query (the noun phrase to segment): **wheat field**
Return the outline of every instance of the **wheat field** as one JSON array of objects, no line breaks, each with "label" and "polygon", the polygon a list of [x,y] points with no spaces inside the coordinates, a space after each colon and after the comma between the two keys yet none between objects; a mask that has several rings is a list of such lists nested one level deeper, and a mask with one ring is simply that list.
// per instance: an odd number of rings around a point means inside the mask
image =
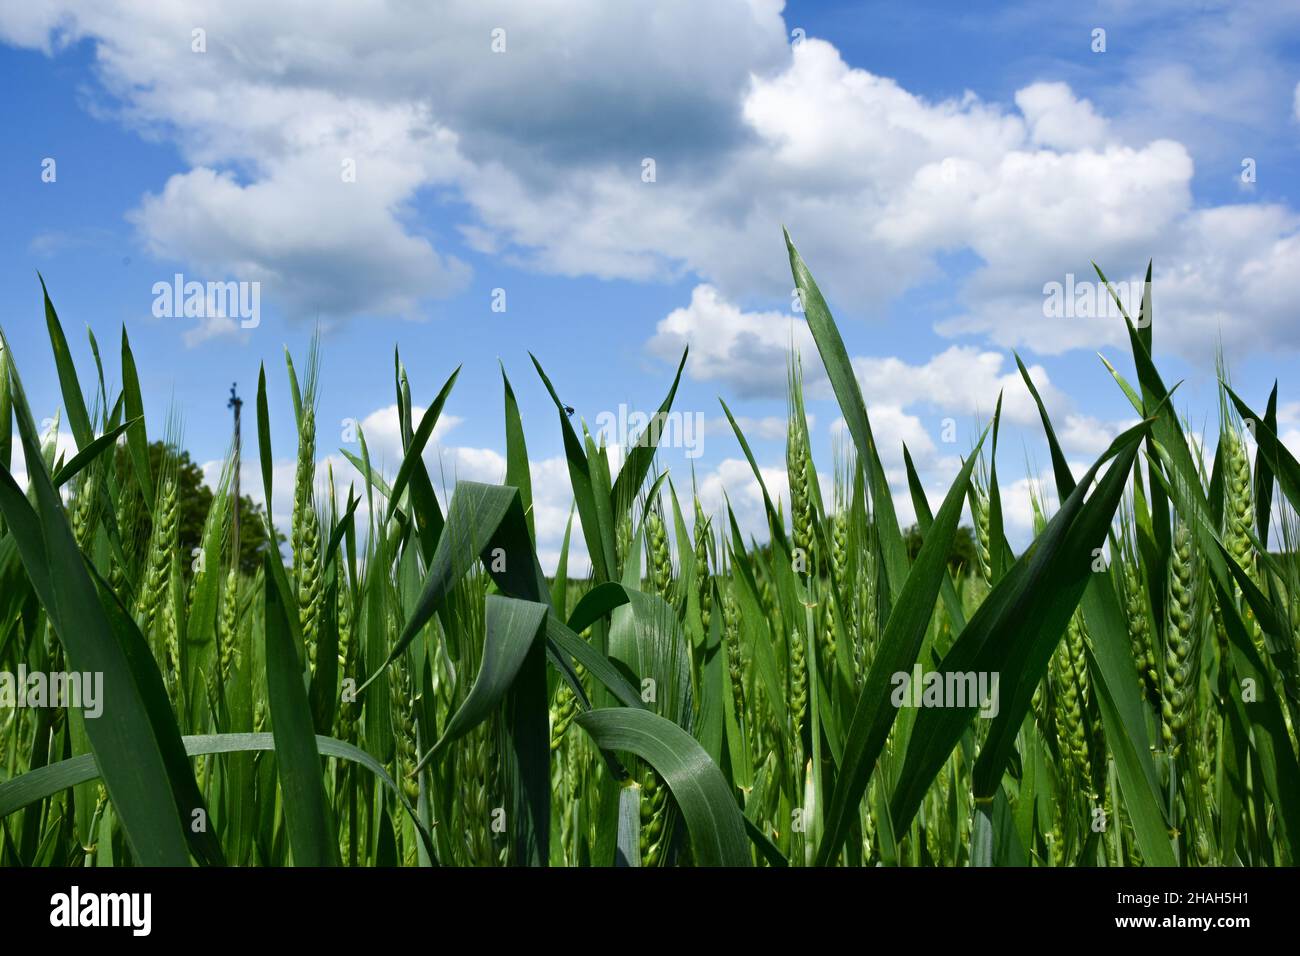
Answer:
[{"label": "wheat field", "polygon": [[[193,556],[180,548],[181,468],[172,423],[149,423],[125,330],[120,392],[78,382],[72,350],[48,295],[44,311],[75,455],[64,461],[37,428],[19,375],[39,358],[3,350],[0,384],[0,673],[51,676],[43,700],[28,677],[0,698],[0,864],[31,866],[229,865],[466,866],[1156,866],[1293,865],[1300,836],[1299,568],[1295,562],[1300,465],[1277,437],[1277,388],[1258,416],[1221,376],[1218,444],[1201,454],[1154,362],[1149,270],[1141,314],[1126,317],[1135,379],[1109,369],[1139,418],[1084,474],[1072,474],[1028,371],[1019,367],[1040,411],[1056,486],[1035,498],[1035,538],[1017,554],[1004,534],[996,414],[941,500],[928,501],[910,458],[905,458],[915,533],[902,527],[857,381],[826,302],[792,243],[789,259],[819,354],[791,358],[786,502],[770,494],[742,432],[726,410],[766,501],[768,540],[747,542],[732,512],[707,513],[690,481],[660,471],[652,434],[617,458],[571,418],[537,359],[534,370],[556,403],[556,421],[524,423],[503,369],[507,472],[503,485],[460,482],[449,496],[436,493],[422,455],[457,377],[454,371],[417,420],[405,367],[395,377],[405,458],[388,476],[372,466],[361,434],[356,481],[345,496],[315,486],[317,355],[286,364],[294,407],[269,409],[263,372],[243,454],[260,462],[264,499],[272,500],[271,416],[294,415],[298,439],[291,526],[277,529],[259,512],[240,534],[273,543],[247,564],[233,541],[235,448],[212,495]],[[557,569],[546,576],[536,555],[526,431],[560,427],[575,506]],[[835,463],[813,461],[798,362],[823,364],[852,440]],[[94,704],[54,706],[54,674],[103,685]],[[974,560],[953,560],[965,515],[973,526]],[[584,540],[591,572],[568,562],[574,535]],[[26,488],[11,475],[17,442],[26,463]]]}]

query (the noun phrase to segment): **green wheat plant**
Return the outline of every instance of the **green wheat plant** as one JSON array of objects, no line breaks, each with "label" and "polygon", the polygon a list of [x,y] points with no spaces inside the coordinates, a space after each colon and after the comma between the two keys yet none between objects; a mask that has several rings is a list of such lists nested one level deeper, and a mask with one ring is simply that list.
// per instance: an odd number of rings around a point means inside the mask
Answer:
[{"label": "green wheat plant", "polygon": [[[502,483],[436,487],[424,456],[460,369],[452,370],[417,418],[414,380],[395,354],[394,388],[403,455],[391,472],[372,461],[363,431],[342,453],[356,470],[351,486],[317,478],[320,344],[285,367],[293,408],[271,409],[262,368],[254,413],[262,495],[272,501],[275,453],[293,457],[292,515],[282,529],[261,514],[269,547],[251,568],[232,549],[234,447],[215,487],[193,555],[180,553],[179,418],[154,433],[165,454],[152,457],[136,363],[123,330],[119,390],[106,387],[97,341],[88,341],[99,374],[86,392],[50,296],[43,303],[72,454],[36,428],[16,357],[0,334],[0,672],[101,674],[105,711],[0,701],[0,864],[15,866],[987,866],[1294,865],[1300,840],[1300,562],[1300,465],[1278,438],[1276,386],[1260,416],[1232,388],[1220,364],[1219,442],[1203,457],[1154,362],[1149,270],[1141,314],[1124,317],[1136,380],[1103,366],[1138,418],[1082,475],[1069,466],[1033,379],[1021,363],[1052,459],[1051,486],[1033,489],[1034,540],[1017,552],[1006,536],[997,454],[1001,404],[938,500],[930,500],[905,448],[906,502],[891,488],[857,379],[826,301],[787,235],[791,267],[818,354],[790,355],[785,495],[770,487],[729,407],[721,404],[760,490],[767,535],[747,539],[729,503],[710,513],[696,484],[659,468],[656,428],[616,455],[564,406],[538,358],[533,369],[556,406],[552,422],[525,422],[502,367],[507,469]],[[538,562],[527,436],[540,428],[560,428],[573,505],[554,573]],[[846,424],[832,461],[816,461],[807,425],[801,367],[820,361]],[[994,675],[997,697],[917,707],[898,677]],[[296,447],[272,448],[272,416],[293,414]],[[575,533],[585,546],[590,570],[569,562]],[[687,354],[658,411],[671,412]],[[27,484],[13,478],[21,450]]]}]

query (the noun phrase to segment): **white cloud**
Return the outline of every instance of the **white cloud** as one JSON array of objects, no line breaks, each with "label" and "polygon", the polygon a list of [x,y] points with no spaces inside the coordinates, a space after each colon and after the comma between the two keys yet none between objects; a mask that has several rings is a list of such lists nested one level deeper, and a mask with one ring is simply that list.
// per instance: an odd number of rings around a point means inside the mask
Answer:
[{"label": "white cloud", "polygon": [[[658,323],[654,337],[647,344],[648,351],[659,357],[674,361],[689,344],[691,352],[687,367],[690,377],[704,381],[723,381],[742,397],[785,393],[791,345],[802,355],[816,356],[816,347],[806,323],[791,313],[771,312],[745,312],[722,296],[715,287],[705,284],[694,287],[689,306],[676,309]],[[805,365],[805,374],[816,376],[821,374],[820,362]]]},{"label": "white cloud", "polygon": [[[1037,422],[1038,416],[1036,406],[1018,370],[1005,354],[964,346],[953,346],[920,364],[911,364],[895,357],[859,357],[853,359],[853,365],[870,412],[873,402],[892,403],[901,406],[917,405],[991,420],[999,393],[1003,393],[1003,416],[1017,423]],[[1039,365],[1029,365],[1028,370],[1045,403],[1051,408],[1067,404],[1069,400],[1053,386],[1045,370]]]},{"label": "white cloud", "polygon": [[[69,461],[77,454],[78,448],[70,428],[60,421],[61,415],[37,421],[42,449],[54,437],[54,463],[56,467],[61,463]],[[26,458],[20,435],[15,427],[12,434],[11,455],[9,471],[21,489],[27,490],[29,479]],[[65,495],[69,489],[65,486]]]},{"label": "white cloud", "polygon": [[[726,526],[726,508],[729,501],[744,535],[753,535],[760,541],[767,540],[767,526],[761,488],[748,462],[742,458],[729,458],[722,461],[713,469],[697,476],[697,494],[706,513],[715,516],[714,529],[723,530]],[[779,501],[788,501],[788,481],[785,466],[781,464],[759,466],[774,505]]]},{"label": "white cloud", "polygon": [[1029,126],[1031,140],[1034,144],[1056,149],[1070,149],[1095,148],[1104,146],[1111,137],[1106,120],[1097,115],[1090,101],[1076,99],[1067,83],[1037,83],[1016,92],[1015,101]]},{"label": "white cloud", "polygon": [[[434,487],[449,493],[460,480],[500,484],[505,479],[506,461],[503,455],[492,449],[450,445],[446,441],[447,435],[464,422],[462,418],[444,411],[439,417],[422,456]],[[394,473],[404,458],[397,405],[393,404],[367,414],[360,422],[366,441],[372,464],[383,472]],[[426,408],[412,405],[412,422],[417,426]]]},{"label": "white cloud", "polygon": [[1293,456],[1300,457],[1300,428],[1290,428],[1280,433],[1278,437],[1285,447],[1290,450]]},{"label": "white cloud", "polygon": [[1063,420],[1063,424],[1054,424],[1060,444],[1067,455],[1076,454],[1093,460],[1106,450],[1119,434],[1138,423],[1136,418],[1119,421],[1104,421],[1088,415],[1078,414],[1067,414]]},{"label": "white cloud", "polygon": [[[785,395],[791,344],[802,354],[805,385],[814,395],[826,394],[825,373],[806,322],[781,312],[747,312],[723,298],[716,288],[703,284],[694,288],[689,306],[676,309],[657,324],[656,333],[645,345],[652,355],[674,359],[686,343],[692,347],[686,374],[698,380],[723,382],[742,397],[773,397]],[[852,362],[866,401],[873,412],[877,404],[904,407],[918,405],[940,411],[991,418],[999,392],[1003,392],[1004,416],[1019,423],[1038,421],[1036,407],[1016,367],[1004,353],[954,345],[923,363],[913,364],[895,357],[853,357]],[[1040,365],[1027,366],[1046,403],[1052,408],[1069,404]],[[771,420],[766,429],[773,434],[784,425]]]},{"label": "white cloud", "polygon": [[1156,340],[1172,337],[1199,358],[1210,358],[1221,339],[1228,357],[1238,357],[1250,352],[1267,353],[1296,346],[1295,303],[1300,296],[1300,216],[1280,205],[1236,205],[1198,211],[1190,218],[1183,253],[1157,275],[1152,295]]},{"label": "white cloud", "polygon": [[[373,411],[359,420],[360,430],[365,437],[367,449],[373,464],[378,467],[398,468],[404,457],[397,404],[393,404]],[[454,429],[463,423],[463,418],[448,413],[444,410],[439,416],[429,440],[425,456],[426,462],[433,462],[436,458],[433,449]],[[424,406],[412,405],[412,423],[417,428],[426,410]],[[359,455],[359,444],[352,450]]]},{"label": "white cloud", "polygon": [[[534,8],[505,2],[410,4],[384,3],[306,11],[291,2],[244,4],[110,2],[90,5],[70,0],[34,10],[0,9],[0,39],[54,53],[86,38],[94,42],[98,78],[111,97],[94,100],[96,112],[117,116],[147,136],[174,140],[191,167],[145,198],[133,219],[150,251],[210,271],[266,283],[268,300],[292,311],[330,316],[364,313],[415,314],[422,300],[463,289],[468,267],[437,249],[437,234],[412,222],[411,209],[421,191],[456,187],[476,203],[488,225],[465,223],[488,242],[513,188],[538,199],[556,193],[575,166],[622,167],[639,185],[641,156],[651,146],[667,166],[742,133],[735,104],[755,70],[775,69],[787,54],[779,2],[726,0],[703,9],[685,0],[662,2],[649,20],[641,9],[588,1]],[[540,243],[541,260],[562,271],[573,259],[552,241]],[[606,268],[626,273],[641,253],[613,249]],[[492,30],[505,29],[506,51],[492,52]],[[194,29],[205,30],[203,52],[191,48]],[[570,206],[566,220],[587,219],[586,210]],[[604,245],[593,225],[590,248]]]},{"label": "white cloud", "polygon": [[[1275,340],[1300,345],[1300,333],[1277,318],[1276,303],[1291,300],[1300,257],[1288,211],[1260,220],[1245,247],[1213,229],[1216,210],[1192,206],[1192,159],[1184,144],[1115,122],[1061,81],[1033,82],[1014,93],[1014,106],[985,102],[970,92],[948,100],[926,100],[891,79],[849,66],[832,44],[813,37],[791,47],[777,0],[658,3],[652,18],[639,8],[581,0],[558,6],[447,2],[425,7],[381,2],[303,13],[287,1],[240,4],[107,2],[93,5],[64,0],[35,10],[7,5],[0,14],[0,37],[52,52],[87,38],[95,44],[97,74],[112,99],[94,103],[149,136],[175,141],[189,167],[145,197],[132,217],[150,250],[201,270],[264,283],[266,304],[302,313],[418,315],[425,300],[464,289],[469,269],[441,247],[451,232],[508,262],[558,274],[657,280],[693,275],[732,302],[789,295],[779,227],[786,222],[831,301],[871,311],[938,271],[943,253],[969,249],[979,259],[944,330],[1052,352],[1118,341],[1116,323],[1042,321],[1040,286],[1096,259],[1120,273],[1156,256],[1161,278],[1226,294],[1233,278],[1249,280],[1270,334],[1256,339],[1247,314],[1210,300],[1161,340],[1185,353],[1201,349],[1210,325],[1264,350]],[[733,361],[746,356],[767,381],[782,370],[757,367],[792,327],[771,311],[757,327],[729,328],[723,350]],[[1142,87],[1155,104],[1208,77],[1179,75],[1161,61],[1157,85]],[[416,205],[429,195],[461,199],[417,220]],[[1266,22],[1257,11],[1232,23],[1257,39]],[[191,52],[190,30],[207,29],[207,52]],[[491,29],[506,29],[507,52],[491,52]],[[642,159],[656,161],[656,181],[642,182]],[[663,347],[685,335],[670,324],[659,336]],[[356,182],[344,182],[343,163],[355,160]],[[1225,52],[1202,30],[1215,58]]]},{"label": "white cloud", "polygon": [[[934,464],[937,458],[937,447],[929,429],[917,416],[906,413],[896,405],[878,404],[868,409],[873,435],[888,481],[906,490],[906,475],[902,450],[905,444],[919,470]],[[847,427],[843,418],[838,418],[831,424],[831,433],[834,440],[846,440]]]},{"label": "white cloud", "polygon": [[[1055,480],[1051,469],[1045,469],[1036,474],[1011,480],[1000,477],[999,486],[1005,534],[1013,547],[1022,547],[1033,537],[1034,525],[1034,500],[1037,499],[1048,520],[1057,508]],[[1076,465],[1071,465],[1077,477],[1081,472]]]},{"label": "white cloud", "polygon": [[[454,258],[440,257],[426,237],[410,235],[398,218],[424,177],[414,157],[410,169],[397,168],[383,133],[361,128],[350,135],[356,141],[317,145],[311,154],[272,163],[265,177],[249,184],[238,183],[232,174],[204,167],[170,177],[159,193],[147,195],[131,216],[151,253],[161,260],[182,258],[206,275],[262,283],[268,301],[296,314],[335,316],[359,313],[413,315],[421,298],[448,295],[466,286],[469,268]],[[359,164],[356,182],[342,182],[340,166],[345,159]],[[425,148],[436,152],[444,131],[426,129]],[[343,122],[343,117],[316,116],[316,121]]]},{"label": "white cloud", "polygon": [[445,487],[450,490],[459,481],[467,481],[496,484],[504,482],[507,464],[505,457],[493,449],[467,447],[444,447],[439,449],[439,474]]}]

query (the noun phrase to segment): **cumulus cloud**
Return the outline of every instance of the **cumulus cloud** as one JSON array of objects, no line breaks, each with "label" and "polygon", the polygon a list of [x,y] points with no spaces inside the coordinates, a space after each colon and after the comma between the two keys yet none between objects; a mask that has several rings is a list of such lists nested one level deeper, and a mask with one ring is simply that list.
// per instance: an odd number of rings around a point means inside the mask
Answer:
[{"label": "cumulus cloud", "polygon": [[[999,483],[1005,533],[1013,547],[1022,546],[1034,537],[1035,511],[1035,502],[1045,518],[1049,520],[1057,507],[1055,479],[1051,469],[1042,469],[1037,473],[1011,480],[1001,479]],[[1076,475],[1086,471],[1086,467],[1081,469],[1077,463],[1071,463],[1071,467]]]},{"label": "cumulus cloud", "polygon": [[[743,458],[728,458],[719,462],[716,467],[697,476],[697,493],[705,513],[712,516],[714,530],[726,534],[727,518],[727,507],[730,506],[744,537],[762,542],[768,539],[768,526],[761,487],[749,463]],[[784,461],[773,464],[761,464],[759,469],[774,506],[784,501],[784,513],[789,514],[789,498],[788,477]],[[823,476],[822,487],[824,492],[829,490]]]},{"label": "cumulus cloud", "polygon": [[1096,113],[1091,101],[1076,99],[1068,84],[1058,82],[1048,83],[1034,83],[1016,92],[1015,101],[1029,127],[1030,139],[1034,144],[1050,148],[1067,150],[1102,147],[1111,139],[1107,121]]},{"label": "cumulus cloud", "polygon": [[[482,222],[459,223],[488,240],[533,245],[537,265],[562,271],[580,261],[554,241],[533,243],[525,219],[567,205],[565,220],[592,219],[574,201],[575,168],[623,169],[629,182],[640,183],[641,158],[652,151],[665,166],[681,166],[744,135],[736,103],[754,71],[774,70],[788,56],[779,1],[727,0],[705,8],[680,0],[660,4],[651,19],[639,8],[585,1],[542,7],[505,3],[372,4],[323,11],[285,2],[219,5],[195,0],[161,6],[125,0],[91,5],[70,0],[32,9],[0,9],[0,39],[56,54],[77,41],[93,41],[102,91],[94,106],[151,136],[174,141],[192,167],[144,198],[132,218],[149,250],[200,269],[267,283],[270,299],[290,311],[327,315],[415,313],[423,299],[455,293],[468,281],[468,267],[439,249],[439,233],[412,221],[413,205],[428,190],[455,188],[474,205]],[[659,249],[613,249],[603,267],[610,275],[636,272],[644,255],[661,262]],[[516,193],[527,198],[528,211],[512,221],[503,211]],[[605,242],[595,226],[583,248]],[[610,204],[629,207],[625,197],[609,196]]]},{"label": "cumulus cloud", "polygon": [[1071,413],[1065,416],[1062,424],[1056,425],[1057,436],[1062,448],[1066,454],[1074,454],[1094,460],[1104,452],[1119,434],[1138,423],[1138,419],[1134,418],[1120,421],[1104,421],[1088,415]]},{"label": "cumulus cloud", "polygon": [[238,340],[247,338],[247,332],[241,328],[239,319],[210,313],[199,318],[196,325],[192,326],[183,333],[182,338],[187,348],[194,348],[214,339],[233,339]]},{"label": "cumulus cloud", "polygon": [[[895,357],[860,357],[853,360],[854,369],[861,385],[865,401],[921,406],[991,420],[999,392],[1003,393],[1003,415],[1010,420],[1022,424],[1038,421],[1036,405],[1013,361],[1007,354],[966,346],[952,346],[923,363],[912,364]],[[1051,382],[1046,370],[1037,365],[1030,365],[1028,370],[1045,402],[1051,407],[1068,404],[1068,400]]]},{"label": "cumulus cloud", "polygon": [[[807,324],[800,318],[780,312],[748,312],[726,299],[713,286],[703,285],[694,288],[689,306],[676,309],[658,323],[655,335],[645,344],[649,353],[666,359],[676,357],[684,345],[692,346],[687,375],[699,380],[723,382],[743,397],[778,397],[785,394],[790,351],[792,346],[804,357],[803,370],[805,385],[815,393],[825,393],[825,373]],[[864,398],[873,409],[878,404],[898,407],[919,406],[938,411],[991,418],[998,394],[1004,392],[1003,411],[1009,420],[1024,424],[1039,420],[1035,404],[1009,354],[968,346],[953,345],[922,363],[911,363],[896,357],[855,356],[852,361]],[[1030,364],[1028,369],[1049,408],[1069,407],[1069,399],[1056,389],[1044,367]]]},{"label": "cumulus cloud", "polygon": [[[905,445],[918,469],[928,469],[936,463],[938,450],[930,428],[918,417],[908,413],[896,405],[880,404],[869,408],[873,436],[888,479],[906,495],[906,475],[903,452]],[[837,418],[830,426],[833,440],[851,443],[844,418]]]},{"label": "cumulus cloud", "polygon": [[[400,465],[404,455],[397,404],[392,404],[370,412],[359,420],[360,431],[365,437],[367,448],[373,463],[381,467],[385,465],[395,468]],[[429,448],[436,448],[451,431],[464,422],[462,418],[444,411],[439,416],[429,440]],[[423,406],[412,405],[412,421],[418,424],[426,410]],[[426,450],[426,461],[434,461],[434,456]]]},{"label": "cumulus cloud", "polygon": [[[646,345],[649,353],[665,359],[677,359],[686,345],[691,347],[688,375],[698,380],[723,382],[743,397],[783,394],[786,387],[791,346],[803,355],[816,355],[816,347],[806,323],[791,313],[769,312],[746,312],[725,298],[711,285],[703,284],[693,290],[689,305],[674,310],[658,323],[655,334]],[[804,370],[814,378],[822,373],[820,363],[812,363]]]},{"label": "cumulus cloud", "polygon": [[[1192,197],[1193,162],[1184,142],[1116,122],[1062,81],[1027,83],[1004,105],[968,93],[939,101],[914,94],[894,80],[848,65],[833,44],[813,37],[791,45],[779,0],[664,1],[654,11],[587,0],[541,7],[505,3],[371,4],[308,12],[289,0],[254,4],[61,2],[0,10],[0,38],[55,54],[76,41],[92,41],[102,90],[95,107],[151,136],[175,142],[189,166],[146,195],[131,217],[149,251],[202,271],[262,282],[271,305],[310,315],[419,314],[424,301],[465,289],[470,268],[446,248],[449,234],[516,265],[552,273],[654,281],[693,276],[731,302],[789,296],[779,229],[786,222],[831,299],[868,313],[940,271],[944,254],[969,249],[978,263],[964,279],[960,305],[940,329],[1049,353],[1122,341],[1116,322],[1043,322],[1041,286],[1098,260],[1121,276],[1156,256],[1158,282],[1187,289],[1188,317],[1161,337],[1168,346],[1199,356],[1212,328],[1258,349],[1300,341],[1278,304],[1292,300],[1300,255],[1291,211],[1195,207]],[[792,327],[775,312],[759,328],[735,329],[733,314],[724,348],[756,367]],[[1160,61],[1142,95],[1177,105],[1175,91],[1206,76],[1180,77]],[[1244,282],[1263,317],[1221,305]],[[1232,27],[1260,31],[1257,11],[1237,15]],[[659,331],[662,347],[685,336],[671,321]],[[1195,36],[1210,58],[1224,53],[1203,30]],[[192,30],[205,29],[206,53],[193,52]],[[425,197],[457,199],[426,214]],[[687,310],[717,309],[704,293]],[[642,178],[646,158],[656,164],[653,182]]]},{"label": "cumulus cloud", "polygon": [[[438,255],[426,237],[410,235],[396,217],[402,199],[385,196],[391,190],[340,181],[339,173],[317,162],[308,170],[299,162],[255,183],[241,184],[230,174],[202,167],[170,178],[159,193],[147,195],[131,216],[151,254],[164,261],[182,257],[205,276],[223,276],[262,284],[272,302],[292,314],[335,316],[357,314],[415,315],[422,298],[449,295],[465,287],[470,269],[456,258]],[[388,172],[361,159],[363,172],[385,183]]]}]

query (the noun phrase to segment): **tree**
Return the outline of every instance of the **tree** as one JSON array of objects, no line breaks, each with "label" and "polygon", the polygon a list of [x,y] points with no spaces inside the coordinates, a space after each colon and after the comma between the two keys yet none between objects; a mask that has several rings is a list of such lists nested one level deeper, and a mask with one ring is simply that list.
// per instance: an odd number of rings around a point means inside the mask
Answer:
[{"label": "tree", "polygon": [[[977,551],[973,530],[968,526],[960,526],[954,536],[948,559],[949,570],[955,575],[970,572],[978,567]],[[911,560],[915,560],[920,551],[923,538],[918,526],[914,524],[903,531],[904,542]],[[771,561],[773,553],[772,546],[769,542],[755,547],[755,551],[763,556],[765,560]],[[824,575],[828,572],[825,554],[819,553],[816,557],[817,566],[815,570],[818,575]]]},{"label": "tree", "polygon": [[[950,569],[955,575],[962,572],[967,572],[978,566],[976,545],[972,529],[968,526],[960,526],[956,532],[949,552],[948,563]],[[915,560],[921,549],[923,538],[918,525],[913,524],[904,531],[904,537],[910,559]]]},{"label": "tree", "polygon": [[[162,465],[167,455],[175,463],[178,491],[180,552],[183,557],[190,555],[200,546],[204,527],[214,497],[211,489],[204,483],[202,470],[193,461],[187,451],[170,448],[159,441],[149,444],[150,470],[156,486],[160,478]],[[242,573],[252,575],[262,566],[262,556],[268,545],[263,508],[246,495],[240,498],[240,568]],[[133,543],[136,555],[142,553],[148,545],[151,530],[149,516],[142,509],[132,529],[123,531],[129,547]],[[129,454],[123,446],[117,448],[116,465],[119,484],[125,491],[127,482],[133,482]],[[187,559],[180,562],[188,578],[191,564]]]}]

